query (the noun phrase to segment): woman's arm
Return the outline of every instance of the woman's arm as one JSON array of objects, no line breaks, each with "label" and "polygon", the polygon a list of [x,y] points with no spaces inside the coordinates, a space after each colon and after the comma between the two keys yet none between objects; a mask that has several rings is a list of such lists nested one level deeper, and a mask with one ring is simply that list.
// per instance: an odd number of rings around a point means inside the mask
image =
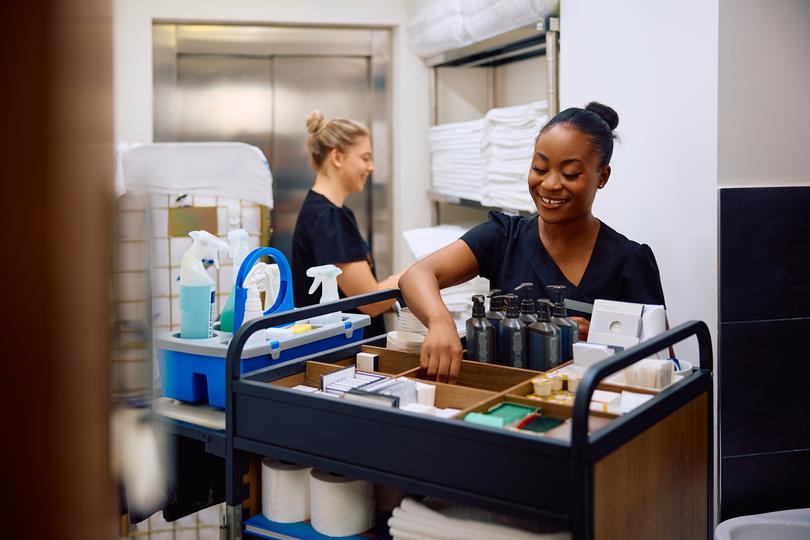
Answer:
[{"label": "woman's arm", "polygon": [[[336,279],[340,290],[347,296],[354,296],[397,287],[398,281],[403,272],[393,275],[382,281],[377,282],[366,260],[347,263],[339,263],[335,265],[344,272]],[[389,300],[368,305],[358,308],[362,312],[371,316],[376,316],[388,310],[393,304],[395,300]]]},{"label": "woman's arm", "polygon": [[478,274],[478,263],[473,253],[464,241],[457,240],[444,248],[417,262],[400,278],[399,284],[408,307],[414,314],[428,329],[428,334],[422,347],[420,358],[420,367],[427,372],[428,377],[443,382],[455,383],[458,377],[463,352],[455,324],[440,295],[440,289],[465,282]]}]

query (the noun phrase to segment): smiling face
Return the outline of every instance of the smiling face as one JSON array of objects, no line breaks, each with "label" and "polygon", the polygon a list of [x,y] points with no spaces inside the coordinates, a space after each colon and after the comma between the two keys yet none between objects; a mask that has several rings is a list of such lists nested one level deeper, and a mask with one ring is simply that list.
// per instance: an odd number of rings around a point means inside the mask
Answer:
[{"label": "smiling face", "polygon": [[535,145],[535,151],[528,177],[529,190],[537,208],[539,216],[546,224],[559,224],[569,222],[591,215],[591,209],[597,188],[607,182],[610,174],[610,165],[600,167],[599,158],[594,150],[588,137],[576,129],[564,124],[557,124],[539,136]]},{"label": "smiling face", "polygon": [[345,152],[333,151],[339,153],[335,157],[340,180],[343,186],[349,193],[362,192],[369,175],[373,172],[374,168],[370,138],[367,136],[360,136],[356,140]]}]

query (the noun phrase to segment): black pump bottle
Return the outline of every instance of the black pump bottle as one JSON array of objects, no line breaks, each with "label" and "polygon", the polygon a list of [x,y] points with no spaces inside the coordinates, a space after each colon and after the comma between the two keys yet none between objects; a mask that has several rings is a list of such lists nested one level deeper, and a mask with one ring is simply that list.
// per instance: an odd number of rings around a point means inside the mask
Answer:
[{"label": "black pump bottle", "polygon": [[562,354],[561,361],[565,362],[573,359],[573,344],[578,341],[578,324],[567,317],[567,310],[564,303],[565,293],[566,288],[565,285],[552,285],[547,287],[549,296],[554,305],[553,306],[551,322],[559,328],[561,332],[561,348]]},{"label": "black pump bottle", "polygon": [[506,317],[500,323],[498,349],[500,364],[518,368],[527,368],[527,327],[519,318],[518,297],[512,294],[506,295]]},{"label": "black pump bottle", "polygon": [[466,321],[466,332],[467,354],[467,359],[487,363],[497,363],[497,334],[493,324],[485,317],[484,296],[475,294],[472,298],[473,304],[472,317]]},{"label": "black pump bottle", "polygon": [[528,354],[528,369],[539,371],[548,371],[561,363],[561,350],[560,329],[550,322],[552,305],[547,300],[543,299],[537,301],[538,308],[537,321],[529,326],[527,330]]},{"label": "black pump bottle", "polygon": [[533,283],[522,283],[522,284],[515,288],[516,293],[520,299],[520,313],[519,318],[528,326],[537,321],[537,309],[534,298],[533,291]]},{"label": "black pump bottle", "polygon": [[500,321],[504,319],[505,315],[504,310],[503,295],[501,290],[497,289],[492,289],[488,295],[490,300],[489,305],[489,309],[486,313],[486,317],[492,324],[497,332],[499,327]]}]

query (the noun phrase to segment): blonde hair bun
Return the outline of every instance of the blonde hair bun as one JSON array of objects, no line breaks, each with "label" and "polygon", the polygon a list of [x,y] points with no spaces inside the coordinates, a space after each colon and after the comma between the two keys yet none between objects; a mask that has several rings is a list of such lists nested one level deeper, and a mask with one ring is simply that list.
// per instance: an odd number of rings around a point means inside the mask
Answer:
[{"label": "blonde hair bun", "polygon": [[326,121],[324,116],[319,110],[315,110],[309,114],[306,120],[306,125],[308,133],[315,134],[319,132],[326,125]]}]

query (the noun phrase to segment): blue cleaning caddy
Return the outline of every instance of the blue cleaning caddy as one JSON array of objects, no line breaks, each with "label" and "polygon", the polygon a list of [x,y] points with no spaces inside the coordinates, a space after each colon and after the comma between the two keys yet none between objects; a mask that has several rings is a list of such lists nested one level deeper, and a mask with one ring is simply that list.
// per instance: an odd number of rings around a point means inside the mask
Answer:
[{"label": "blue cleaning caddy", "polygon": [[[225,359],[231,336],[215,330],[214,337],[207,339],[181,339],[178,332],[162,334],[156,340],[163,391],[164,396],[191,403],[206,403],[219,408],[225,408]],[[312,324],[312,330],[300,334],[252,340],[245,346],[241,360],[240,372],[245,373],[266,367],[272,364],[290,360],[361,340],[366,326],[370,325],[370,316],[361,314],[343,313],[341,322],[326,324]],[[234,328],[239,328],[243,321],[247,289],[243,287],[245,279],[255,263],[263,256],[269,256],[278,264],[281,283],[276,301],[263,315],[293,310],[293,300],[291,270],[286,257],[279,251],[273,248],[258,248],[251,252],[240,267],[234,291]]]}]

